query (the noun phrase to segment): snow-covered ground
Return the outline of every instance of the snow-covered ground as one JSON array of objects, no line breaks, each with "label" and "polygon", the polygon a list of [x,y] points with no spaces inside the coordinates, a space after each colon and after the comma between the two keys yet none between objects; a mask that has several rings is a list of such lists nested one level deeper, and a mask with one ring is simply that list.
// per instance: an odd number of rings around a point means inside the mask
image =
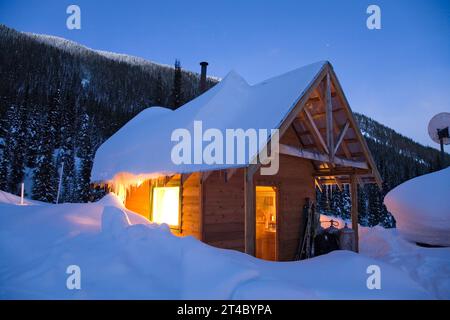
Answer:
[{"label": "snow-covered ground", "polygon": [[450,299],[450,248],[429,248],[421,247],[402,238],[397,229],[385,229],[378,226],[374,228],[362,227],[360,233],[360,253],[369,257],[385,262],[398,268],[410,276],[416,282],[426,289],[434,298],[443,299]]},{"label": "snow-covered ground", "polygon": [[[204,244],[191,237],[180,238],[172,235],[166,226],[152,224],[145,219],[125,209],[114,195],[109,195],[96,203],[84,204],[30,204],[26,206],[18,206],[16,197],[0,204],[0,299],[102,299],[106,298],[143,299],[193,299],[197,298],[218,299],[407,299],[450,298],[448,271],[450,249],[432,249],[418,248],[411,244],[402,242],[390,231],[379,228],[364,231],[362,238],[362,254],[340,251],[305,261],[279,263],[263,261],[235,251],[219,249]],[[78,265],[81,269],[81,290],[69,290],[66,286],[68,265]],[[368,290],[366,283],[368,276],[366,270],[369,265],[378,265],[381,269],[381,290]]]}]

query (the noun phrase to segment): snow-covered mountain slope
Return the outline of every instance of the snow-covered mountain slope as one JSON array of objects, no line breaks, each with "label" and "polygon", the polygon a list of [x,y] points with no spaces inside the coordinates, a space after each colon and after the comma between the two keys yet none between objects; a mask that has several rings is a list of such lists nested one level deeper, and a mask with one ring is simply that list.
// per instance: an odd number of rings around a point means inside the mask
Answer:
[{"label": "snow-covered mountain slope", "polygon": [[[75,54],[84,54],[95,53],[105,57],[112,60],[131,65],[143,67],[144,68],[155,69],[155,67],[161,67],[169,69],[174,69],[174,66],[160,63],[139,57],[126,54],[112,52],[108,51],[100,50],[93,49],[70,40],[61,37],[50,35],[31,33],[27,33],[23,33],[27,35],[40,42],[48,44],[55,47],[66,51]],[[208,76],[208,78],[214,81],[219,81],[222,79],[220,77]],[[193,71],[192,74],[196,74]]]},{"label": "snow-covered mountain slope", "polygon": [[168,65],[162,64],[144,59],[144,58],[100,50],[96,50],[67,39],[56,36],[50,35],[30,33],[23,33],[40,42],[48,44],[55,47],[66,51],[75,54],[81,54],[96,53],[112,60],[126,63],[143,67],[149,67],[160,66],[171,69],[175,67]]},{"label": "snow-covered mountain slope", "polygon": [[[107,298],[140,299],[194,299],[198,298],[219,299],[413,299],[433,298],[427,292],[399,268],[375,259],[345,251],[339,251],[305,261],[284,263],[266,262],[235,251],[215,248],[202,243],[191,237],[180,238],[171,234],[167,226],[152,224],[143,218],[126,210],[112,194],[96,203],[29,206],[20,206],[12,204],[0,204],[0,298],[7,299],[103,299]],[[369,290],[366,284],[368,276],[366,268],[371,265],[378,265],[382,271],[382,290]],[[68,290],[65,284],[69,276],[66,272],[69,265],[78,265],[81,271],[81,290]]]},{"label": "snow-covered mountain slope", "polygon": [[414,178],[398,186],[387,194],[384,201],[388,209],[394,216],[397,222],[397,227],[402,235],[408,240],[433,245],[450,246],[450,166],[448,168],[429,174]]}]

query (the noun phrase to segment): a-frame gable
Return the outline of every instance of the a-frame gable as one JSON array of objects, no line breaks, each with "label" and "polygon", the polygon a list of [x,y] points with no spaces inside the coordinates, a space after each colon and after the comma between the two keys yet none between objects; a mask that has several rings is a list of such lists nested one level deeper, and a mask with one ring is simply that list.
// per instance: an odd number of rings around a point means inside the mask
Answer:
[{"label": "a-frame gable", "polygon": [[[376,183],[380,186],[382,181],[365,140],[356,122],[348,102],[331,64],[326,63],[301,96],[291,111],[280,124],[279,130],[280,138],[289,129],[293,129],[298,138],[299,146],[280,144],[279,153],[309,159],[313,162],[319,183],[334,183],[338,184],[350,182],[350,176],[355,176],[359,183]],[[255,172],[260,165],[251,165],[249,172]]]}]

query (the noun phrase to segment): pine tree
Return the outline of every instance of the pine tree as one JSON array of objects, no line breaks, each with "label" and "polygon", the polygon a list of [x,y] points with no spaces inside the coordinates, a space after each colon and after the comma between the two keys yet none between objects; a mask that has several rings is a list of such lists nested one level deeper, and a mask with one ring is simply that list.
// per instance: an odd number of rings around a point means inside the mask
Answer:
[{"label": "pine tree", "polygon": [[358,210],[358,218],[360,224],[366,227],[368,223],[367,219],[368,207],[368,201],[365,186],[358,186],[357,190],[358,194],[358,204],[357,202]]},{"label": "pine tree", "polygon": [[19,184],[24,180],[26,145],[26,127],[27,121],[26,98],[22,98],[21,102],[17,105],[11,104],[6,113],[6,123],[4,135],[4,146],[2,155],[2,159],[0,162],[0,188],[14,194],[18,194],[19,190]]},{"label": "pine tree", "polygon": [[345,184],[344,186],[343,184],[342,199],[342,213],[341,217],[344,219],[350,219],[351,217],[351,203],[350,190],[350,186],[349,184]]},{"label": "pine tree", "polygon": [[337,186],[333,185],[331,188],[332,192],[330,204],[331,210],[333,214],[339,217],[343,216],[343,198],[342,192]]},{"label": "pine tree", "polygon": [[57,187],[57,180],[56,176],[57,174],[53,159],[54,145],[52,138],[54,133],[51,123],[53,121],[50,116],[50,111],[46,116],[39,139],[39,148],[38,155],[36,159],[36,164],[37,164],[34,175],[33,187],[32,191],[33,195],[33,199],[52,203],[55,202]]},{"label": "pine tree", "polygon": [[157,106],[163,106],[164,104],[164,92],[162,76],[161,72],[159,72],[157,78],[156,83],[155,102]]},{"label": "pine tree", "polygon": [[368,184],[368,203],[367,222],[370,227],[378,225],[380,221],[381,213],[381,207],[382,207],[380,190],[379,190],[378,186],[374,184],[370,184],[369,186]]},{"label": "pine tree", "polygon": [[36,168],[36,158],[38,154],[39,150],[39,141],[38,137],[42,128],[42,120],[44,112],[40,105],[45,105],[45,102],[41,103],[38,102],[34,96],[30,101],[28,110],[29,116],[28,115],[27,134],[27,157],[25,162],[27,167],[32,168]]},{"label": "pine tree", "polygon": [[63,109],[65,110],[62,116],[60,129],[61,145],[60,151],[58,157],[59,169],[62,163],[64,164],[62,179],[62,188],[60,196],[61,196],[60,202],[74,202],[74,196],[76,180],[75,159],[75,144],[76,128],[75,130],[76,122],[76,103],[73,96],[69,96],[64,100],[64,104],[62,104]]},{"label": "pine tree", "polygon": [[12,137],[11,143],[13,148],[10,154],[9,191],[14,194],[19,194],[19,186],[21,182],[23,182],[25,174],[25,164],[27,153],[27,148],[28,132],[27,128],[28,122],[28,87],[24,93],[21,102],[15,110],[16,114],[12,122],[13,126],[10,128]]},{"label": "pine tree", "polygon": [[80,139],[81,143],[79,147],[78,155],[80,159],[80,170],[78,176],[77,190],[78,198],[79,202],[88,202],[90,199],[90,177],[93,161],[93,151],[91,139],[92,132],[90,122],[89,116],[85,113],[82,118],[81,128],[80,133]]},{"label": "pine tree", "polygon": [[171,99],[171,106],[174,110],[183,104],[182,89],[182,74],[181,65],[179,60],[175,60],[175,66],[173,84]]},{"label": "pine tree", "polygon": [[56,149],[60,144],[61,121],[60,117],[62,113],[61,98],[61,90],[58,88],[52,95],[50,98],[47,119],[48,120],[50,136]]},{"label": "pine tree", "polygon": [[2,158],[0,162],[0,190],[9,191],[10,183],[10,166],[11,160],[13,156],[15,145],[15,139],[14,132],[18,125],[18,119],[15,106],[14,105],[10,105],[6,113],[5,120],[4,145],[3,147]]}]

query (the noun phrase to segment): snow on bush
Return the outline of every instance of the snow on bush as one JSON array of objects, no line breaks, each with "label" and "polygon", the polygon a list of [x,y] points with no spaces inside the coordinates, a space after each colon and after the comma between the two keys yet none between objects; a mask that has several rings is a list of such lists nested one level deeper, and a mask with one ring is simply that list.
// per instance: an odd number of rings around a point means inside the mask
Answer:
[{"label": "snow on bush", "polygon": [[398,229],[404,238],[411,241],[433,245],[450,246],[450,167],[443,170],[411,179],[390,191],[386,196],[384,202],[389,211],[393,214],[396,220]]},{"label": "snow on bush", "polygon": [[[345,251],[337,251],[330,254],[305,261],[280,263],[263,261],[236,251],[215,248],[202,243],[191,237],[175,237],[165,225],[156,225],[125,209],[114,196],[110,195],[96,203],[82,204],[39,205],[22,206],[11,204],[0,204],[0,299],[193,299],[197,298],[216,299],[362,299],[430,298],[429,294],[400,269],[368,257]],[[382,290],[369,290],[366,285],[368,265],[380,265],[382,272]],[[66,286],[67,277],[66,270],[69,265],[78,265],[81,270],[81,290],[69,290]]]}]

